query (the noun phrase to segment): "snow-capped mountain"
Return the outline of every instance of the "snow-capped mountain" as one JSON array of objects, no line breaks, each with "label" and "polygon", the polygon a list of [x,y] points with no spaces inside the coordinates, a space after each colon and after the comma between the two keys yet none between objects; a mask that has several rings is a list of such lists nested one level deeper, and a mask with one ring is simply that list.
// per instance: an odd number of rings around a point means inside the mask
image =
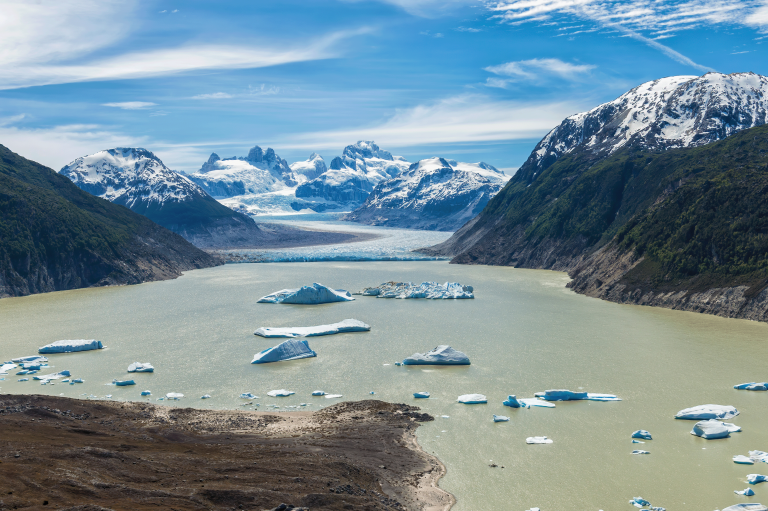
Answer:
[{"label": "snow-capped mountain", "polygon": [[417,162],[395,177],[379,183],[361,206],[343,219],[373,225],[433,230],[456,230],[479,213],[493,196],[499,192],[510,177],[487,163],[462,163],[435,157]]},{"label": "snow-capped mountain", "polygon": [[328,170],[324,160],[318,153],[312,153],[307,160],[293,163],[289,166],[299,184],[316,178],[323,174]]},{"label": "snow-capped mountain", "polygon": [[258,194],[277,191],[294,187],[298,184],[296,177],[286,161],[278,156],[270,147],[265,152],[258,145],[251,149],[246,157],[234,157],[222,159],[214,152],[199,171],[189,176],[191,180],[200,185],[207,193],[216,198],[225,198],[249,194]]},{"label": "snow-capped mountain", "polygon": [[198,246],[211,247],[214,239],[228,245],[251,244],[251,238],[261,233],[251,218],[231,210],[218,202],[187,177],[166,167],[160,159],[150,151],[140,148],[115,148],[78,158],[61,169],[60,173],[68,177],[80,188],[92,194],[124,206],[181,235]]},{"label": "snow-capped mountain", "polygon": [[736,73],[732,74],[708,73],[702,76],[678,76],[663,78],[642,84],[610,102],[602,104],[591,110],[568,117],[541,140],[520,170],[520,175],[529,181],[564,155],[580,148],[600,157],[607,156],[628,145],[654,151],[704,145],[724,138],[738,131],[766,123],[768,112],[768,78],[752,73]]},{"label": "snow-capped mountain", "polygon": [[296,197],[303,200],[293,205],[294,209],[303,209],[308,207],[317,211],[346,208],[362,203],[380,182],[395,176],[409,167],[410,163],[401,157],[392,155],[389,151],[383,150],[372,141],[360,141],[346,147],[341,157],[334,158],[331,162],[329,170],[316,178],[298,186],[296,190]]}]

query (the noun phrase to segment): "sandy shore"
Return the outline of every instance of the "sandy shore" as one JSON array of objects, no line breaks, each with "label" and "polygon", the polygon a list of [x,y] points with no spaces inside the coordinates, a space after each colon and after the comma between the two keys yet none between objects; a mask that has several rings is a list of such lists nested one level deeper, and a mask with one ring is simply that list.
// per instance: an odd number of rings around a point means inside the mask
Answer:
[{"label": "sandy shore", "polygon": [[274,413],[265,412],[213,411],[157,406],[141,403],[75,400],[63,397],[2,395],[0,405],[0,509],[32,508],[93,510],[178,509],[238,509],[271,510],[283,503],[310,509],[347,510],[402,510],[447,511],[455,503],[454,497],[436,486],[446,467],[418,446],[414,432],[420,423],[433,419],[412,406],[371,401],[341,403],[316,412]]}]

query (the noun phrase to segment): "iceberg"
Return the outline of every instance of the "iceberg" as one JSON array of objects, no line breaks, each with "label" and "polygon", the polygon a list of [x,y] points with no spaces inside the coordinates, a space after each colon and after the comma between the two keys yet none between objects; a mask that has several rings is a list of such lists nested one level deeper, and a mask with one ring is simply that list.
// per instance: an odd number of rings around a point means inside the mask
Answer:
[{"label": "iceberg", "polygon": [[508,395],[508,399],[502,402],[503,405],[508,407],[517,408],[521,407],[521,403],[517,400],[515,395]]},{"label": "iceberg", "polygon": [[737,455],[732,458],[734,463],[739,464],[746,464],[750,465],[754,464],[754,460],[753,460],[749,457],[742,455]]},{"label": "iceberg", "polygon": [[287,397],[291,395],[295,394],[295,392],[284,389],[280,389],[278,390],[274,390],[267,392],[268,396],[273,397]]},{"label": "iceberg", "polygon": [[456,283],[447,282],[441,285],[436,282],[423,282],[417,285],[412,282],[398,282],[390,281],[375,287],[366,288],[356,294],[367,296],[375,296],[379,298],[414,299],[474,299],[473,286],[467,286]]},{"label": "iceberg", "polygon": [[728,419],[733,418],[739,414],[738,410],[732,406],[728,406],[711,404],[707,404],[689,408],[679,411],[674,418],[684,420],[693,420]]},{"label": "iceberg", "polygon": [[582,392],[575,392],[565,389],[553,389],[535,393],[534,396],[547,401],[560,401],[583,400],[606,401],[621,401],[621,399],[614,395]]},{"label": "iceberg", "polygon": [[441,345],[426,353],[416,353],[407,358],[402,361],[402,365],[470,365],[470,361],[466,354],[456,350],[447,345]]},{"label": "iceberg", "polygon": [[750,458],[756,461],[760,461],[766,463],[768,463],[768,453],[766,452],[760,451],[758,450],[748,451]]},{"label": "iceberg", "polygon": [[634,432],[633,432],[631,436],[631,438],[641,439],[648,440],[652,440],[652,435],[646,430],[638,430]]},{"label": "iceberg", "polygon": [[185,396],[181,393],[169,392],[171,393],[167,393],[165,397],[168,399],[177,400]]},{"label": "iceberg", "polygon": [[340,394],[326,394],[323,396],[327,399],[332,399],[344,397]]},{"label": "iceberg", "polygon": [[632,442],[633,443],[642,444],[646,443],[644,441],[640,441],[640,440],[633,439]]},{"label": "iceberg", "polygon": [[239,397],[243,399],[258,399],[259,397],[249,392],[245,393],[241,393]]},{"label": "iceberg", "polygon": [[646,500],[641,497],[635,497],[629,501],[629,504],[642,508],[643,507],[649,507],[651,506],[650,502]]},{"label": "iceberg", "polygon": [[554,408],[556,405],[553,403],[541,400],[537,398],[522,398],[517,400],[521,405],[526,408],[537,407]]},{"label": "iceberg", "polygon": [[312,396],[324,396],[325,394],[325,392],[321,390],[317,390],[312,392]]},{"label": "iceberg", "polygon": [[39,370],[43,367],[47,367],[47,364],[33,363],[21,363],[21,368],[25,370],[35,370],[35,371]]},{"label": "iceberg", "polygon": [[48,362],[48,358],[43,356],[35,355],[37,356],[31,356],[16,358],[11,360],[11,362],[19,364],[24,363],[40,363],[40,364]]},{"label": "iceberg", "polygon": [[493,417],[493,421],[496,422],[506,422],[510,420],[510,418],[506,416],[495,415],[494,413]]},{"label": "iceberg", "polygon": [[84,379],[80,378],[70,379],[70,384],[73,384],[84,383]]},{"label": "iceberg", "polygon": [[768,382],[752,382],[750,383],[745,383],[734,386],[734,389],[756,391],[768,391]]},{"label": "iceberg", "polygon": [[29,378],[20,378],[22,379],[18,379],[18,383],[19,382],[29,381]]},{"label": "iceberg", "polygon": [[536,436],[534,437],[530,437],[526,438],[526,443],[529,444],[549,444],[553,443],[553,440],[545,436]]},{"label": "iceberg", "polygon": [[300,340],[290,339],[274,347],[266,349],[255,355],[252,364],[259,364],[308,358],[317,356],[316,352],[310,349],[306,340]]},{"label": "iceberg", "polygon": [[739,503],[741,504],[736,504],[723,509],[722,511],[768,511],[768,507],[758,503]]},{"label": "iceberg", "polygon": [[154,367],[149,363],[145,363],[135,362],[130,364],[127,370],[129,372],[154,372]]},{"label": "iceberg", "polygon": [[63,377],[67,377],[71,376],[71,372],[66,370],[56,373],[52,373],[47,375],[37,376],[33,376],[33,380],[44,380],[42,381],[56,380]]},{"label": "iceberg", "polygon": [[713,419],[701,421],[696,423],[690,434],[701,437],[705,439],[716,439],[729,437],[731,432],[737,432],[742,429],[730,423],[726,423]]},{"label": "iceberg", "polygon": [[649,451],[641,450],[633,450],[631,454],[635,455],[650,454],[650,452]]},{"label": "iceberg", "polygon": [[121,381],[117,380],[113,380],[113,384],[117,386],[128,386],[135,385],[135,384],[134,380],[125,380]]},{"label": "iceberg", "polygon": [[367,324],[361,321],[354,319],[346,319],[340,322],[332,324],[307,327],[284,327],[280,328],[264,327],[260,327],[253,334],[268,338],[278,338],[309,337],[338,334],[339,333],[370,331],[371,327]]},{"label": "iceberg", "polygon": [[92,340],[61,340],[44,346],[39,348],[38,352],[42,354],[59,353],[67,353],[103,349],[102,341]]},{"label": "iceberg", "polygon": [[321,304],[326,303],[350,301],[355,300],[347,290],[335,290],[318,283],[314,283],[310,286],[306,286],[296,289],[284,289],[265,296],[259,299],[257,303],[275,303],[298,304]]},{"label": "iceberg", "polygon": [[[13,363],[5,363],[0,366],[0,374],[7,374],[7,371],[9,371],[17,367],[17,364]],[[38,368],[39,370],[39,365]]]},{"label": "iceberg", "polygon": [[750,488],[746,488],[746,489],[739,491],[737,490],[733,492],[738,495],[749,496],[753,496],[755,495],[754,491]]},{"label": "iceberg", "polygon": [[413,394],[414,398],[421,399],[429,398],[430,397],[430,393],[428,392],[417,392]]},{"label": "iceberg", "polygon": [[212,397],[208,394],[204,394],[206,395],[201,396],[201,399],[209,399]]},{"label": "iceberg", "polygon": [[458,397],[458,402],[465,404],[483,404],[487,403],[487,399],[485,395],[479,394],[465,394],[467,395],[462,395]]},{"label": "iceberg", "polygon": [[40,371],[36,370],[23,370],[18,372],[17,371],[16,375],[30,375],[35,374]]},{"label": "iceberg", "polygon": [[747,482],[754,485],[759,483],[768,481],[768,476],[757,474],[748,474],[747,477]]},{"label": "iceberg", "polygon": [[141,397],[142,396],[150,396],[151,394],[151,392],[147,390],[140,392]]}]

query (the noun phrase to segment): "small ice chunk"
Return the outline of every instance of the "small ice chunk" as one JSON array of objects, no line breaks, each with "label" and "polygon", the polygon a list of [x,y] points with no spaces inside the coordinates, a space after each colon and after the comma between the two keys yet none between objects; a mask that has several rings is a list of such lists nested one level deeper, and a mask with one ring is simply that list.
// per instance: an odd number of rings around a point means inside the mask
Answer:
[{"label": "small ice chunk", "polygon": [[20,378],[22,379],[18,379],[18,383],[19,382],[29,381],[29,378]]},{"label": "small ice chunk", "polygon": [[517,400],[522,406],[526,408],[537,407],[554,408],[556,405],[553,403],[541,400],[537,398],[522,398]]},{"label": "small ice chunk", "polygon": [[201,399],[209,399],[212,397],[208,394],[204,394],[206,395],[201,396]]},{"label": "small ice chunk", "polygon": [[768,382],[752,382],[748,383],[745,383],[734,386],[734,390],[735,389],[754,391],[768,391]]},{"label": "small ice chunk", "polygon": [[652,440],[652,435],[646,430],[638,430],[634,432],[633,432],[631,436],[631,438],[641,439],[648,440]]},{"label": "small ice chunk", "polygon": [[650,507],[651,506],[650,502],[646,500],[641,497],[635,497],[628,502],[638,508],[646,507]]},{"label": "small ice chunk", "polygon": [[255,395],[249,392],[245,393],[241,393],[239,397],[243,399],[258,399],[258,396]]},{"label": "small ice chunk", "polygon": [[375,392],[374,391],[370,391],[369,394],[371,395],[375,395]]},{"label": "small ice chunk", "polygon": [[487,396],[480,394],[466,394],[458,397],[458,402],[465,404],[483,404],[487,403]]},{"label": "small ice chunk", "polygon": [[727,438],[731,432],[737,432],[742,429],[734,424],[726,423],[713,419],[701,421],[696,423],[691,433],[692,434],[707,439],[714,439]]},{"label": "small ice chunk", "polygon": [[768,481],[768,476],[757,474],[748,474],[747,477],[747,482],[754,485],[759,483]]},{"label": "small ice chunk", "polygon": [[496,415],[494,413],[493,417],[493,421],[496,422],[506,422],[510,420],[510,418],[506,416]]},{"label": "small ice chunk", "polygon": [[755,450],[753,450],[748,452],[750,458],[756,461],[760,461],[766,463],[768,463],[768,453],[763,451]]},{"label": "small ice chunk", "polygon": [[430,393],[428,392],[416,392],[413,394],[414,398],[421,399],[428,398],[430,397]]},{"label": "small ice chunk", "polygon": [[70,379],[70,384],[75,384],[84,383],[84,379],[80,378]]},{"label": "small ice chunk", "polygon": [[560,401],[583,400],[606,401],[620,401],[621,399],[614,395],[610,394],[604,394],[581,392],[575,392],[565,389],[553,389],[535,393],[535,396],[546,401]]},{"label": "small ice chunk", "polygon": [[508,407],[517,408],[521,407],[521,403],[517,400],[515,395],[508,395],[508,399],[502,402],[503,405]]},{"label": "small ice chunk", "polygon": [[267,394],[271,397],[287,397],[291,395],[295,394],[295,392],[284,389],[281,389],[277,390],[273,390],[268,392]]},{"label": "small ice chunk", "polygon": [[746,464],[750,465],[754,464],[754,460],[753,460],[749,457],[742,455],[737,455],[732,458],[734,463],[739,464]]},{"label": "small ice chunk", "polygon": [[148,390],[145,390],[140,393],[141,396],[150,396],[151,394],[152,393]]},{"label": "small ice chunk", "polygon": [[331,399],[340,398],[343,396],[340,394],[325,394],[324,397],[328,399]]},{"label": "small ice chunk", "polygon": [[128,386],[135,385],[135,384],[134,380],[121,380],[123,381],[117,380],[113,380],[113,384],[117,386]]},{"label": "small ice chunk", "polygon": [[101,349],[103,348],[101,341],[95,340],[63,340],[52,343],[39,348],[38,352],[42,354],[57,353],[65,353],[85,351]]},{"label": "small ice chunk", "polygon": [[53,373],[45,375],[40,376],[36,375],[32,377],[35,380],[40,380],[44,381],[55,380],[65,377],[71,376],[71,372],[66,370],[57,373]]},{"label": "small ice chunk", "polygon": [[447,419],[451,417],[447,415],[441,415],[441,418]]},{"label": "small ice chunk", "polygon": [[692,420],[727,419],[733,418],[739,414],[738,410],[732,406],[711,404],[706,404],[685,409],[678,412],[675,417],[677,419],[688,420]]},{"label": "small ice chunk", "polygon": [[326,393],[324,391],[320,390],[317,390],[312,392],[312,396],[324,396]]},{"label": "small ice chunk", "polygon": [[755,495],[754,491],[750,488],[746,488],[746,489],[739,491],[737,490],[733,492],[738,495],[749,496],[753,496]]},{"label": "small ice chunk", "polygon": [[306,340],[300,340],[290,339],[274,347],[262,351],[256,354],[251,364],[258,364],[301,359],[315,357],[317,356],[316,352],[310,349]]},{"label": "small ice chunk", "polygon": [[635,455],[650,454],[650,452],[649,451],[641,450],[633,450],[631,454]]},{"label": "small ice chunk", "polygon": [[154,368],[151,363],[145,363],[135,362],[130,364],[127,370],[129,372],[154,372]]},{"label": "small ice chunk", "polygon": [[297,304],[318,304],[348,301],[353,301],[354,299],[347,290],[335,290],[318,283],[314,283],[310,286],[306,286],[296,289],[284,289],[270,294],[259,299],[257,303],[274,303]]},{"label": "small ice chunk", "polygon": [[35,355],[36,356],[31,356],[16,358],[11,360],[11,362],[19,364],[28,363],[37,363],[42,364],[48,362],[48,358],[43,356]]},{"label": "small ice chunk", "polygon": [[426,353],[415,353],[402,361],[402,365],[470,365],[470,361],[466,354],[456,350],[447,345],[441,345]]},{"label": "small ice chunk", "polygon": [[399,366],[404,365],[400,362],[395,362],[395,366]]},{"label": "small ice chunk", "polygon": [[173,399],[176,400],[181,398],[185,396],[181,393],[169,392],[171,393],[167,393],[165,397],[169,399]]},{"label": "small ice chunk", "polygon": [[723,509],[722,511],[768,511],[768,507],[758,503],[741,503],[739,504],[735,504]]},{"label": "small ice chunk", "polygon": [[526,443],[529,444],[549,444],[553,443],[553,440],[545,436],[536,436],[534,437],[530,437],[526,438]]},{"label": "small ice chunk", "polygon": [[632,443],[642,444],[646,443],[645,442],[638,440],[634,439],[633,438]]},{"label": "small ice chunk", "polygon": [[[0,373],[6,373],[11,370],[17,367],[17,364],[13,363],[5,363],[1,365],[0,366]],[[39,365],[38,368],[39,370]]]},{"label": "small ice chunk", "polygon": [[341,333],[370,331],[371,327],[367,324],[361,321],[354,319],[346,319],[340,322],[332,324],[307,327],[282,327],[278,328],[268,327],[261,327],[254,332],[255,335],[269,338],[284,337],[308,337],[330,335]]}]

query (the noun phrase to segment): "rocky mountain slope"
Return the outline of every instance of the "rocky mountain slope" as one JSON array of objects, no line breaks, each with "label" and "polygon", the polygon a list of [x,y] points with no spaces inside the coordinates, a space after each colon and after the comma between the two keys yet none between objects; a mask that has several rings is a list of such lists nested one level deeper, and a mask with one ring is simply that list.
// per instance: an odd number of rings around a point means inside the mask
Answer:
[{"label": "rocky mountain slope", "polygon": [[[542,140],[517,174],[477,217],[460,229],[447,242],[427,250],[431,254],[453,255],[456,263],[496,264],[569,271],[576,277],[572,286],[578,291],[614,300],[685,308],[695,292],[704,302],[724,289],[730,298],[697,310],[738,317],[755,317],[741,299],[755,300],[761,292],[758,276],[767,252],[760,252],[760,213],[757,197],[741,187],[745,182],[759,194],[765,169],[765,127],[752,127],[765,124],[768,107],[768,79],[751,73],[728,75],[710,73],[699,78],[679,77],[644,84],[614,101],[567,119]],[[649,252],[649,247],[667,243],[667,249]],[[720,233],[713,238],[699,237],[714,231]],[[720,202],[727,196],[734,204]],[[749,252],[751,259],[738,259]],[[717,213],[728,210],[730,217]],[[746,229],[743,239],[738,229]]]},{"label": "rocky mountain slope", "polygon": [[143,216],[82,191],[68,179],[41,165],[26,159],[0,145],[0,296],[18,296],[36,293],[103,285],[130,284],[178,277],[183,271],[218,265],[219,261],[198,249],[180,237]]},{"label": "rocky mountain slope", "polygon": [[509,178],[501,171],[485,163],[461,163],[436,157],[417,162],[395,177],[380,182],[360,207],[341,219],[373,225],[444,231],[456,230],[481,212],[491,198],[498,193]]},{"label": "rocky mountain slope", "polygon": [[151,152],[140,148],[115,148],[79,158],[61,169],[60,173],[69,178],[80,188],[92,194],[124,206],[179,234],[199,247],[210,248],[225,246],[251,246],[264,235],[251,218],[228,208],[218,202],[189,178],[166,167],[160,159]]}]

